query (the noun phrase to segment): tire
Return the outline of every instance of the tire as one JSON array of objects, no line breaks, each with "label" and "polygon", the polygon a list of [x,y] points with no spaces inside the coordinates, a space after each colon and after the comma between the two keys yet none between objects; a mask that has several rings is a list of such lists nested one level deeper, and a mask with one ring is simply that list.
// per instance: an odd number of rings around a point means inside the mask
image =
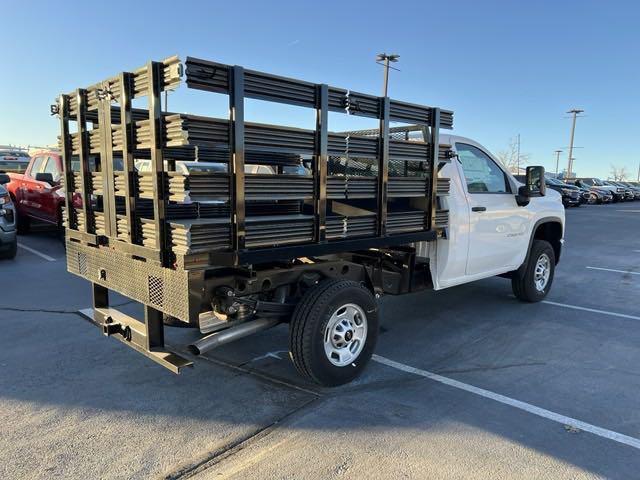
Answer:
[{"label": "tire", "polygon": [[364,369],[374,351],[377,341],[379,325],[378,310],[375,298],[369,291],[358,283],[348,280],[330,279],[322,282],[305,293],[294,310],[289,329],[289,344],[290,356],[296,368],[301,375],[323,386],[336,386],[348,383],[357,377]]},{"label": "tire", "polygon": [[15,209],[17,234],[25,234],[29,233],[31,224],[29,217],[18,212],[17,208]]},{"label": "tire", "polygon": [[[544,299],[550,290],[553,281],[555,269],[555,253],[550,243],[544,240],[534,240],[531,247],[530,253],[523,271],[519,270],[515,272],[512,278],[512,289],[514,294],[519,300],[529,302],[538,302]],[[545,263],[544,256],[546,256],[546,260],[548,275],[544,284],[541,282],[540,269],[536,277],[536,270],[539,261]]]},{"label": "tire", "polygon": [[11,260],[15,258],[17,254],[17,241],[16,241],[8,248],[10,249],[2,250],[0,252],[0,259],[5,260]]},{"label": "tire", "polygon": [[62,212],[62,208],[58,208],[56,231],[56,236],[66,250],[66,244],[65,229],[63,216]]}]

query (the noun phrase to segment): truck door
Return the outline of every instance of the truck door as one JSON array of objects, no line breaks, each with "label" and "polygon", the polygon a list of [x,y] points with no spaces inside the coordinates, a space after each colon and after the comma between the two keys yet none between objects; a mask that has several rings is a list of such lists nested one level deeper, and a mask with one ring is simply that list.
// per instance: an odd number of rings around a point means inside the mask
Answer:
[{"label": "truck door", "polygon": [[466,270],[467,276],[486,276],[518,268],[528,244],[527,227],[530,221],[528,209],[517,206],[514,192],[511,191],[511,185],[505,172],[490,156],[477,146],[466,143],[456,142],[456,148],[465,179],[470,213],[469,234],[469,246]]},{"label": "truck door", "polygon": [[45,157],[40,155],[33,158],[30,166],[25,173],[18,187],[19,191],[18,201],[21,211],[29,216],[34,216],[34,212],[37,216],[35,209],[36,199],[36,184],[35,177],[42,169]]},{"label": "truck door", "polygon": [[61,175],[57,159],[53,156],[47,156],[42,169],[42,173],[50,173],[53,178],[53,185],[47,182],[37,181],[34,180],[34,190],[32,195],[33,199],[33,207],[36,211],[33,215],[48,222],[57,223],[57,206],[54,192],[60,179]]}]

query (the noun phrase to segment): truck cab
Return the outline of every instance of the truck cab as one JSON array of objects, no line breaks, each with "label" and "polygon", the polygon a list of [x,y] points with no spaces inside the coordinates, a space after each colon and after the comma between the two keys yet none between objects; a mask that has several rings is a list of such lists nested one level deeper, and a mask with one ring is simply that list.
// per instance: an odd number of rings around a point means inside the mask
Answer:
[{"label": "truck cab", "polygon": [[533,239],[545,239],[553,246],[556,264],[560,257],[565,216],[560,194],[547,188],[544,196],[533,197],[525,206],[518,202],[518,193],[521,185],[484,146],[471,139],[452,135],[441,135],[441,142],[449,144],[455,153],[454,160],[443,167],[439,176],[451,179],[450,194],[442,200],[449,211],[449,225],[446,236],[438,239],[435,245],[436,251],[429,251],[432,277],[435,289],[440,289],[496,275],[507,274],[520,268],[528,255]]},{"label": "truck cab", "polygon": [[28,230],[32,220],[54,225],[62,230],[62,208],[65,200],[61,182],[62,176],[62,161],[59,153],[54,151],[42,151],[33,155],[24,174],[9,173],[11,180],[7,186],[17,210],[19,232],[23,233]]}]

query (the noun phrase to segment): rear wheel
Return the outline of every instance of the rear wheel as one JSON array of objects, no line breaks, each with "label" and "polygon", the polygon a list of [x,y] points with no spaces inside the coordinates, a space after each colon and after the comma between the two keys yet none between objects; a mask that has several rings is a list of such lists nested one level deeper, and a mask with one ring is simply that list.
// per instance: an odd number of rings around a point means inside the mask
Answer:
[{"label": "rear wheel", "polygon": [[291,320],[289,337],[290,355],[296,368],[301,374],[315,382],[325,386],[336,386],[350,382],[361,373],[370,359],[377,341],[379,323],[376,301],[372,294],[358,283],[346,280],[332,279],[324,281],[307,292],[296,306]]},{"label": "rear wheel", "polygon": [[553,281],[555,269],[555,254],[553,248],[550,243],[544,240],[534,240],[531,249],[528,259],[523,271],[515,271],[512,280],[512,289],[515,296],[522,301],[533,302],[538,302],[544,299],[550,290]]}]

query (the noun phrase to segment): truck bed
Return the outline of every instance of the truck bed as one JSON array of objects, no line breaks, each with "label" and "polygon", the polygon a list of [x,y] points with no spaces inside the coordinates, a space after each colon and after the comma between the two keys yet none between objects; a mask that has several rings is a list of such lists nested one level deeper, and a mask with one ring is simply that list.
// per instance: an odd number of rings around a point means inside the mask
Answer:
[{"label": "truck bed", "polygon": [[[61,124],[60,144],[65,166],[68,270],[104,287],[113,289],[184,321],[194,321],[205,296],[195,293],[208,270],[241,267],[280,260],[403,245],[435,239],[446,231],[449,213],[440,207],[439,198],[448,194],[448,179],[437,179],[438,168],[450,159],[448,146],[439,144],[439,129],[452,127],[453,114],[449,111],[264,73],[190,57],[182,64],[176,56],[62,95],[57,106]],[[161,110],[161,92],[177,88],[182,82],[190,89],[228,95],[230,118],[214,118]],[[316,115],[316,129],[304,129],[244,121],[244,99],[256,99],[312,109]],[[329,130],[329,112],[377,119],[378,129],[333,132]],[[175,165],[185,161],[225,166],[214,171],[179,171]],[[247,166],[267,167],[271,173],[246,173]],[[132,99],[146,98],[147,109],[132,108]],[[150,171],[139,171],[135,166],[141,159],[150,163]],[[170,306],[167,291],[181,298]],[[74,195],[84,201],[73,203]]]}]

